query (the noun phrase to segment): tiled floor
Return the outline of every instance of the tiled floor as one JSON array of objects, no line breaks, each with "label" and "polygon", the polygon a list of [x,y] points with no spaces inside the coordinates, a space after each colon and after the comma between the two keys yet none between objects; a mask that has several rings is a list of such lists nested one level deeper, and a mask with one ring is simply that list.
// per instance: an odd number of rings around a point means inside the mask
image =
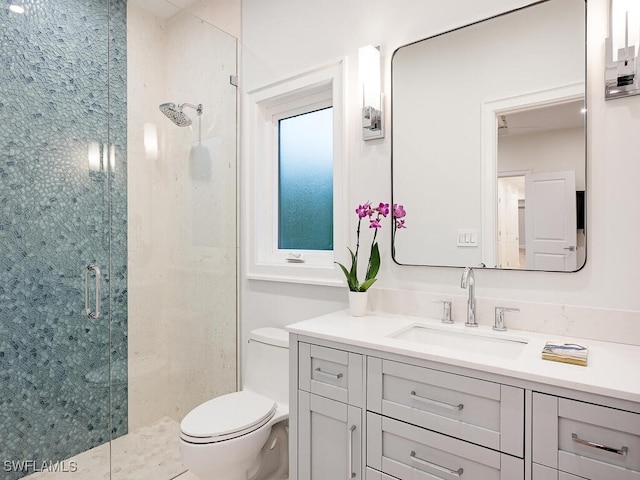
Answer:
[{"label": "tiled floor", "polygon": [[[59,468],[66,471],[35,473],[24,478],[30,480],[98,480],[156,480],[198,480],[193,474],[186,472],[181,462],[178,444],[179,424],[167,417],[153,424],[114,440],[111,445],[105,444],[82,453],[59,464]],[[109,458],[111,454],[113,466],[111,477],[109,477]]]}]

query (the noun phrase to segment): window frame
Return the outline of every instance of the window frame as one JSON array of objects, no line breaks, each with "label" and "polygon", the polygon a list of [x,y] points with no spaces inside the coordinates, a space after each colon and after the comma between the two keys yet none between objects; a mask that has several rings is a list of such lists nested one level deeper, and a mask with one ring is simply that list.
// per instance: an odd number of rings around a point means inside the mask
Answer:
[{"label": "window frame", "polygon": [[[336,286],[344,286],[344,280],[334,261],[346,262],[344,256],[336,255],[336,249],[346,248],[345,181],[346,175],[344,131],[343,61],[268,86],[248,93],[248,107],[245,122],[245,150],[248,160],[246,175],[248,214],[243,222],[245,230],[246,273],[248,279],[265,280]],[[333,250],[278,250],[278,224],[279,120],[329,107],[333,109]],[[298,254],[305,262],[296,261]]]},{"label": "window frame", "polygon": [[[276,158],[274,177],[274,184],[272,187],[276,195],[274,205],[273,220],[272,225],[274,229],[273,234],[273,255],[284,261],[289,257],[297,255],[301,255],[305,257],[305,262],[312,264],[325,264],[329,262],[333,262],[333,250],[282,249],[278,247],[280,230],[279,229],[280,211],[279,207],[280,191],[280,121],[324,109],[329,108],[333,108],[333,103],[331,98],[329,92],[321,92],[321,94],[314,95],[310,104],[306,102],[302,99],[290,104],[291,108],[279,108],[273,112],[272,120],[274,139],[273,138],[274,150],[272,154]],[[335,154],[333,157],[333,168],[335,171]]]}]

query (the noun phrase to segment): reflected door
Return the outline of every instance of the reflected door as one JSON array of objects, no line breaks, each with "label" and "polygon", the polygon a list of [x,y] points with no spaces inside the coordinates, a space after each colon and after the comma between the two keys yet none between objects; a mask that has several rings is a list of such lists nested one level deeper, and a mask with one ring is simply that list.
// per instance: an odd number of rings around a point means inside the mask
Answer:
[{"label": "reflected door", "polygon": [[576,257],[577,236],[575,172],[571,171],[539,174],[530,174],[525,176],[525,188],[526,260],[528,269],[558,271],[576,271]]},{"label": "reflected door", "polygon": [[506,180],[499,177],[498,182],[498,230],[499,268],[521,268],[519,257],[519,235],[518,212],[518,190]]}]

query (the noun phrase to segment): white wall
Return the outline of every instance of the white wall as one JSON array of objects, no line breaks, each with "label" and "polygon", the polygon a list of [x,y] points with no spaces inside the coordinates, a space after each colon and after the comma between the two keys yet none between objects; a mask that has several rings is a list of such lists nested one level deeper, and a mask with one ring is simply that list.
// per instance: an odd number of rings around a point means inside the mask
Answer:
[{"label": "white wall", "polygon": [[204,20],[236,38],[240,38],[241,28],[241,4],[240,0],[198,0],[194,2],[191,0],[171,0],[173,4]]},{"label": "white wall", "polygon": [[576,176],[576,190],[585,190],[585,153],[584,130],[580,128],[571,128],[523,135],[503,136],[498,137],[498,171],[520,171],[529,170],[533,173],[568,171],[574,171]]},{"label": "white wall", "polygon": [[[344,57],[348,59],[348,159],[350,163],[349,199],[353,207],[365,200],[390,198],[390,131],[382,141],[363,143],[360,135],[357,75],[357,48],[367,44],[381,45],[385,66],[384,88],[388,107],[390,95],[390,60],[393,50],[402,45],[528,3],[517,0],[454,0],[446,2],[431,0],[365,0],[309,2],[297,0],[243,0],[242,71],[243,93]],[[640,97],[604,102],[603,57],[607,18],[607,0],[589,0],[588,116],[588,223],[589,235],[588,258],[585,268],[576,273],[476,271],[476,295],[508,300],[542,302],[640,311],[640,284],[635,280],[640,263],[640,251],[637,247],[640,234],[640,203],[635,192],[640,175]],[[261,325],[284,325],[346,306],[347,289],[250,281],[243,279],[241,289],[241,321],[244,332]],[[460,295],[460,269],[398,266],[391,261],[389,236],[382,234],[381,249],[383,260],[377,287],[432,292],[449,295]],[[250,186],[242,184],[242,199]]]}]

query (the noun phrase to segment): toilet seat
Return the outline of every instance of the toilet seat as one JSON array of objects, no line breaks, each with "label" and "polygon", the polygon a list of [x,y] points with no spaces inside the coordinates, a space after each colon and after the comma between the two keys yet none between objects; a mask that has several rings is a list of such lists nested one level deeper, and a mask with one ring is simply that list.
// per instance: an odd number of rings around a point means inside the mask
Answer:
[{"label": "toilet seat", "polygon": [[265,424],[275,415],[277,405],[274,400],[250,391],[240,391],[218,397],[204,403],[197,407],[184,417],[181,423],[180,437],[188,443],[201,444],[213,443],[236,438],[256,430]]}]

